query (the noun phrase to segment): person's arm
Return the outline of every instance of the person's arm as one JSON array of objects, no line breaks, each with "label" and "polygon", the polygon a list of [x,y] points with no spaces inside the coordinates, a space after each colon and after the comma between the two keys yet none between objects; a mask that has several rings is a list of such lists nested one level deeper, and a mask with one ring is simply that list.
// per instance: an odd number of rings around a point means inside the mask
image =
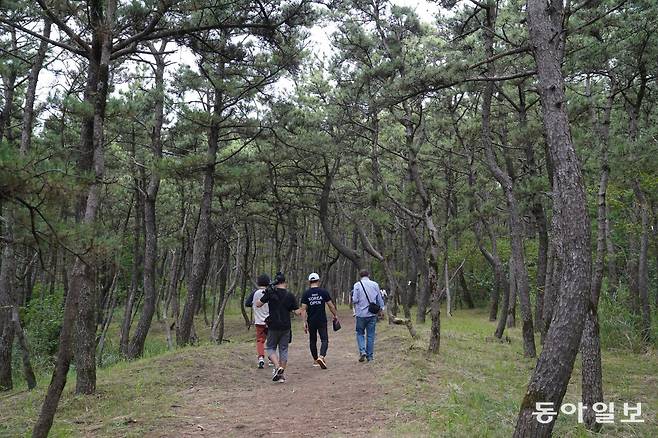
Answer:
[{"label": "person's arm", "polygon": [[329,309],[333,315],[334,319],[338,319],[337,310],[335,305],[332,300],[327,302]]},{"label": "person's arm", "polygon": [[305,333],[308,333],[308,329],[307,312],[307,305],[304,303],[302,303],[301,308],[301,313],[302,319],[304,322],[304,329]]},{"label": "person's arm", "polygon": [[380,306],[380,310],[378,314],[379,318],[384,316],[385,308],[385,303],[379,288],[379,285],[375,283],[377,289],[376,300],[377,304]]},{"label": "person's arm", "polygon": [[359,302],[357,290],[356,286],[354,286],[352,292],[351,296],[353,305],[358,303]]},{"label": "person's arm", "polygon": [[256,292],[254,297],[255,299],[254,304],[255,302],[256,307],[260,308],[261,307],[269,301],[269,297],[265,289],[260,297],[256,299],[256,295],[257,297],[259,295],[259,291]]},{"label": "person's arm", "polygon": [[331,296],[329,292],[325,290],[324,292],[323,290],[323,298],[324,302],[328,305],[330,311],[333,315],[334,319],[337,319],[337,310],[335,305],[332,300]]},{"label": "person's arm", "polygon": [[303,311],[299,307],[297,303],[296,297],[289,292],[289,311],[293,311],[296,315],[301,316]]}]

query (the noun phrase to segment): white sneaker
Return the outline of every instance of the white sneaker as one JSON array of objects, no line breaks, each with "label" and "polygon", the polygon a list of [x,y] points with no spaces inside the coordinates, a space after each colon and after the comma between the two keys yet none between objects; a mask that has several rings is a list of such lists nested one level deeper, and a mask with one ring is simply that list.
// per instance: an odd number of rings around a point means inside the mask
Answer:
[{"label": "white sneaker", "polygon": [[264,363],[265,365],[264,359],[263,357],[259,357],[258,363],[258,367],[259,369],[263,369],[264,367]]}]

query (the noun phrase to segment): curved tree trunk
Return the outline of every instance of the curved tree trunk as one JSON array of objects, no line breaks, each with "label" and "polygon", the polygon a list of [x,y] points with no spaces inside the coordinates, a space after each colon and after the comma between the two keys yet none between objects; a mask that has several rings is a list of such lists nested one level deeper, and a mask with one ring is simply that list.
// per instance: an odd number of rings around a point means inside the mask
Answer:
[{"label": "curved tree trunk", "polygon": [[330,222],[331,218],[329,214],[329,202],[334,178],[340,166],[340,157],[337,157],[331,167],[325,161],[325,178],[319,202],[319,218],[325,235],[333,247],[342,255],[351,261],[356,271],[361,270],[362,258],[360,253],[346,246],[334,232]]},{"label": "curved tree trunk", "polygon": [[[482,115],[482,137],[487,164],[492,174],[502,187],[505,195],[508,211],[509,228],[512,253],[510,260],[516,291],[518,295],[521,309],[524,353],[525,357],[535,357],[536,353],[530,297],[529,279],[525,263],[525,258],[523,244],[523,233],[518,204],[513,188],[513,178],[499,167],[494,153],[490,122],[491,106],[494,89],[493,81],[488,81],[483,94]],[[493,36],[497,12],[497,5],[491,4],[486,8],[487,18],[487,28],[484,33],[484,45],[487,58],[493,57]],[[487,73],[495,76],[495,69],[491,61],[487,65]]]},{"label": "curved tree trunk", "polygon": [[561,405],[569,381],[580,342],[588,303],[591,262],[590,243],[590,224],[587,212],[587,201],[584,182],[579,163],[571,138],[561,63],[564,48],[563,17],[563,5],[561,1],[551,1],[551,8],[543,0],[527,0],[527,14],[530,39],[537,68],[538,82],[546,140],[552,165],[555,252],[562,263],[557,303],[552,322],[546,336],[544,345],[521,405],[514,437],[547,437],[551,435],[555,421],[546,424],[538,423],[532,413],[536,410],[536,402],[551,402],[555,408]]}]

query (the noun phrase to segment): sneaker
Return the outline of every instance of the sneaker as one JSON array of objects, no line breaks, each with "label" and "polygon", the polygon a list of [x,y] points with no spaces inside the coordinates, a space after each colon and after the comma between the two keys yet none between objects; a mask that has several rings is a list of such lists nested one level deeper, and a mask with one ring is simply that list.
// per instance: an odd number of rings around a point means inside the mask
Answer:
[{"label": "sneaker", "polygon": [[285,375],[282,374],[279,379],[278,382],[279,383],[285,383],[286,381]]},{"label": "sneaker", "polygon": [[325,361],[323,357],[319,357],[317,360],[317,362],[322,369],[327,369],[327,366]]},{"label": "sneaker", "polygon": [[274,366],[273,362],[269,361],[268,362],[268,367],[274,367]]},{"label": "sneaker", "polygon": [[366,354],[361,354],[358,361],[361,362],[365,362],[366,360]]},{"label": "sneaker", "polygon": [[258,367],[259,369],[263,369],[264,367],[265,361],[264,363],[264,358],[262,357],[260,357],[258,361]]},{"label": "sneaker", "polygon": [[284,368],[280,367],[275,370],[273,370],[273,374],[272,381],[275,382],[279,381],[281,378],[284,372]]},{"label": "sneaker", "polygon": [[313,365],[311,366],[316,367],[320,367],[320,365],[317,360],[317,358],[313,363]]}]

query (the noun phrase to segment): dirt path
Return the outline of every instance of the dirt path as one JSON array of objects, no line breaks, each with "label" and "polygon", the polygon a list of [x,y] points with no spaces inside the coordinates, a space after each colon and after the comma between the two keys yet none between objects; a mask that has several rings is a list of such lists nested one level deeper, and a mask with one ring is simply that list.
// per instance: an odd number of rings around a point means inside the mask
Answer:
[{"label": "dirt path", "polygon": [[293,342],[290,346],[286,383],[271,382],[271,368],[257,369],[255,365],[255,346],[242,343],[230,346],[232,363],[220,359],[214,363],[191,363],[191,370],[194,374],[194,384],[181,395],[180,401],[174,406],[169,429],[156,431],[150,436],[166,437],[213,436],[282,436],[291,437],[314,436],[371,436],[387,418],[387,414],[377,409],[380,391],[374,383],[381,363],[358,363],[352,317],[347,313],[341,317],[343,328],[338,332],[329,332],[328,370],[313,367],[308,347],[308,339],[300,325],[293,326]]}]

